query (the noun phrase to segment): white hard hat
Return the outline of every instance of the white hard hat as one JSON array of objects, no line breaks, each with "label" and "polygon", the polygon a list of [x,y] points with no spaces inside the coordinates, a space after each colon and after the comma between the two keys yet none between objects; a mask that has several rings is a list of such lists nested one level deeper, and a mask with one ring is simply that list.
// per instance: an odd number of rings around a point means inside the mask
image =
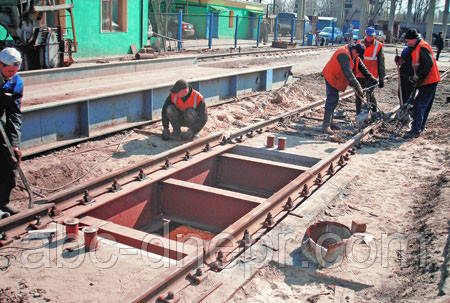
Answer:
[{"label": "white hard hat", "polygon": [[20,52],[14,48],[11,48],[7,47],[9,48],[4,48],[0,53],[0,60],[3,64],[11,66],[14,65],[16,66],[21,64],[22,60],[22,58]]}]

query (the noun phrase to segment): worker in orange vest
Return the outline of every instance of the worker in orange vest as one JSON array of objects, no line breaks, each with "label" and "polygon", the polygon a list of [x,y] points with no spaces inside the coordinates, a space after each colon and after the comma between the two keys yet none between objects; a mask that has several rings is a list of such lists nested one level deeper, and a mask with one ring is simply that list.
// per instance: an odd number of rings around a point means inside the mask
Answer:
[{"label": "worker in orange vest", "polygon": [[[170,138],[169,121],[173,129],[172,135],[176,138],[180,137],[184,140],[192,140],[195,135],[203,128],[207,120],[207,111],[203,96],[189,85],[185,80],[178,80],[170,90],[170,95],[167,97],[162,109],[162,122],[163,126],[162,139],[167,140]],[[184,126],[188,127],[187,132],[181,132],[181,127]]]},{"label": "worker in orange vest", "polygon": [[[378,78],[378,88],[384,88],[385,66],[385,61],[383,49],[383,43],[375,39],[375,29],[372,27],[368,27],[365,32],[365,38],[357,41],[358,44],[362,44],[365,46],[365,50],[364,54],[363,61],[365,65],[374,78]],[[375,87],[366,90],[367,102],[370,104],[372,112],[377,112],[377,104],[374,92]],[[361,72],[356,75],[358,81],[363,88],[367,88],[371,86],[368,79],[363,76]],[[361,99],[356,98],[356,112],[358,115],[361,111]]]},{"label": "worker in orange vest", "polygon": [[[410,58],[413,71],[413,75],[410,76],[410,80],[417,90],[417,96],[412,100],[413,108],[413,119],[410,131],[405,136],[405,138],[418,138],[425,128],[427,119],[433,103],[436,91],[437,84],[441,79],[433,51],[430,45],[422,39],[416,29],[409,29],[405,35],[405,39],[408,45],[412,50]],[[403,63],[400,56],[395,57],[396,62]]]},{"label": "worker in orange vest", "polygon": [[333,55],[324,68],[322,74],[324,75],[326,87],[326,96],[325,110],[322,128],[325,133],[334,134],[330,127],[335,127],[332,124],[333,113],[339,101],[339,91],[344,92],[348,85],[352,86],[357,96],[362,99],[364,95],[363,89],[355,76],[360,71],[373,85],[377,83],[377,81],[370,73],[360,58],[364,55],[365,47],[361,44],[349,44],[339,48]]}]

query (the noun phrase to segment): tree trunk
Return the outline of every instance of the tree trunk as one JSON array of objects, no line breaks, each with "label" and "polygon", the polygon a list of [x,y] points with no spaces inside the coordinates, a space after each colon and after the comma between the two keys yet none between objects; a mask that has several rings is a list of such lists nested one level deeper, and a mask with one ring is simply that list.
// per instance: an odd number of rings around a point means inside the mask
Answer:
[{"label": "tree trunk", "polygon": [[442,36],[444,40],[444,46],[445,44],[445,40],[447,36],[448,17],[449,5],[450,0],[445,0],[444,10],[442,23],[443,25],[442,34],[443,32]]},{"label": "tree trunk", "polygon": [[395,18],[396,4],[397,0],[391,0],[390,10],[389,15],[388,29],[387,36],[387,40],[389,43],[393,42],[393,34],[394,22]]},{"label": "tree trunk", "polygon": [[305,4],[305,0],[297,0],[297,16],[295,30],[295,35],[296,39],[302,42],[303,40],[305,27],[304,29]]},{"label": "tree trunk", "polygon": [[412,15],[413,17],[412,11],[413,1],[415,0],[408,0],[407,11],[407,15],[406,26],[409,28],[411,26],[412,22]]},{"label": "tree trunk", "polygon": [[361,4],[360,21],[359,33],[359,37],[363,37],[368,24],[368,15],[369,11],[368,6],[368,0],[361,0]]},{"label": "tree trunk", "polygon": [[426,41],[431,44],[432,42],[432,38],[434,23],[434,18],[435,10],[436,0],[430,0],[427,18],[426,35]]}]

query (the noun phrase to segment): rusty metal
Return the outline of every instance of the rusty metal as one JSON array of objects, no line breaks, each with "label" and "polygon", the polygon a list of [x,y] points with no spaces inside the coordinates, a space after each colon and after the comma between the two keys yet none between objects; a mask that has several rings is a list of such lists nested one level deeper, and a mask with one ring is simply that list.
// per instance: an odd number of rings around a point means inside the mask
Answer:
[{"label": "rusty metal", "polygon": [[121,190],[121,188],[120,184],[119,184],[117,179],[114,179],[111,187],[111,191],[113,192],[117,192]]},{"label": "rusty metal", "polygon": [[272,228],[274,224],[273,217],[271,213],[269,212],[267,215],[267,216],[264,222],[263,221],[263,226],[266,228]]},{"label": "rusty metal", "polygon": [[140,169],[137,178],[138,181],[142,181],[146,179],[147,177],[143,169]]},{"label": "rusty metal", "polygon": [[185,153],[184,158],[183,156],[183,160],[188,161],[191,157],[189,152],[188,149]]},{"label": "rusty metal", "polygon": [[345,252],[346,244],[345,240],[351,237],[352,233],[348,227],[340,223],[327,221],[321,221],[309,226],[305,232],[302,242],[302,252],[308,259],[325,267],[329,266],[341,258],[342,258]]},{"label": "rusty metal", "polygon": [[81,199],[81,204],[87,205],[88,204],[95,202],[95,200],[90,194],[88,190],[86,189],[83,194],[82,201]]},{"label": "rusty metal", "polygon": [[309,190],[309,186],[306,184],[304,184],[303,187],[301,194],[302,197],[306,197],[309,196],[310,192]]},{"label": "rusty metal", "polygon": [[285,209],[283,210],[290,211],[293,207],[294,206],[293,203],[292,198],[290,197],[289,197],[286,203],[283,208]]}]

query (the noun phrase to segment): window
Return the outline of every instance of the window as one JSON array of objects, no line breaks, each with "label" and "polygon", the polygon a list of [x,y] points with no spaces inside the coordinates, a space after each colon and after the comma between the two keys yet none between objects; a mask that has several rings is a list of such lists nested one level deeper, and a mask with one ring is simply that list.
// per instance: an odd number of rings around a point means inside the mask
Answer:
[{"label": "window", "polygon": [[102,32],[123,32],[127,31],[127,0],[101,0],[101,4]]},{"label": "window", "polygon": [[230,11],[229,18],[229,28],[233,28],[234,26],[234,11]]}]

